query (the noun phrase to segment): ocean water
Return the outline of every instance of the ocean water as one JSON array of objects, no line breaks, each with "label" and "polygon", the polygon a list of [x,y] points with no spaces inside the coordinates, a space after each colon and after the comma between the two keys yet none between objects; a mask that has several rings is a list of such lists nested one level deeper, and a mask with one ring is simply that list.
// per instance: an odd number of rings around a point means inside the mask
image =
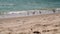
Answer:
[{"label": "ocean water", "polygon": [[60,8],[60,0],[0,0],[0,12],[12,11],[16,11],[25,10],[31,10],[44,8]]},{"label": "ocean water", "polygon": [[[8,16],[14,16],[15,15],[16,16],[16,15],[22,15],[22,16],[25,16],[25,14],[27,14],[28,13],[28,10],[33,10],[32,13],[35,9],[37,12],[36,13],[41,10],[40,9],[43,9],[43,8],[60,8],[60,0],[0,0],[0,15],[4,15],[5,16],[6,15],[7,16],[8,14],[12,14]],[[40,13],[45,14],[46,13],[46,14],[49,14],[49,12],[44,10],[43,12]],[[23,12],[23,14],[16,14],[16,13],[20,13]],[[52,11],[52,12],[50,11],[50,13],[54,12]],[[13,12],[13,13],[10,13],[10,12]],[[13,13],[15,13],[14,15]],[[37,10],[39,10],[37,11]],[[18,12],[18,11],[20,11]],[[31,12],[31,11],[30,12]],[[59,11],[60,12],[60,11]],[[31,14],[31,13],[30,14]],[[39,14],[39,13],[38,14]]]}]

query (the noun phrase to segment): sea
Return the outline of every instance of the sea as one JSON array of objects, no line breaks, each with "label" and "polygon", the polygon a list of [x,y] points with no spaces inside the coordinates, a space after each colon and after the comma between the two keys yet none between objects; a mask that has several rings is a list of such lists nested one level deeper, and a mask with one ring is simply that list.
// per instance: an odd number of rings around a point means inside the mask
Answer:
[{"label": "sea", "polygon": [[3,11],[14,11],[27,10],[31,10],[44,8],[60,8],[60,0],[0,0],[0,12]]},{"label": "sea", "polygon": [[0,15],[2,12],[2,14],[6,12],[10,12],[15,11],[13,12],[21,11],[34,10],[39,10],[45,8],[51,8],[49,9],[54,8],[60,8],[60,0],[0,0]]}]

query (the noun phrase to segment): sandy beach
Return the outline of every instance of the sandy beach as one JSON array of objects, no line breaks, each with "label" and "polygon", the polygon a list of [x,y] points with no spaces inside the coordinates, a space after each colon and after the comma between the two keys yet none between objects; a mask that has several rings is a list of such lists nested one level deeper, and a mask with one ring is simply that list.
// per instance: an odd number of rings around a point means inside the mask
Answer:
[{"label": "sandy beach", "polygon": [[60,34],[60,14],[44,14],[46,15],[41,15],[33,16],[21,17],[12,18],[0,19],[0,34]]},{"label": "sandy beach", "polygon": [[0,34],[60,34],[60,0],[0,0]]}]

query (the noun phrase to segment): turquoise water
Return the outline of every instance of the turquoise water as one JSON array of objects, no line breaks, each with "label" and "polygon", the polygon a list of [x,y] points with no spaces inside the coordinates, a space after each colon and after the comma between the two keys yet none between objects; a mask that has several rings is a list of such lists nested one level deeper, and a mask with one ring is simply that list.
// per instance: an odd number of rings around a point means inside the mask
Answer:
[{"label": "turquoise water", "polygon": [[0,11],[13,11],[17,10],[15,11],[24,10],[31,10],[35,9],[48,8],[60,8],[60,0],[0,0]]}]

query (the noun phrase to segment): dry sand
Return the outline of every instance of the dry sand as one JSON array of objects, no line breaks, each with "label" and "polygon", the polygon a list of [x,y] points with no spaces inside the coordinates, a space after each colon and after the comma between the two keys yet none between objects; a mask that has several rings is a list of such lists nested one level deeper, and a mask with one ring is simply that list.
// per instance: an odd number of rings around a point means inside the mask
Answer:
[{"label": "dry sand", "polygon": [[60,14],[49,14],[45,15],[41,15],[33,16],[24,17],[20,17],[12,18],[0,19],[0,34],[60,34]]}]

